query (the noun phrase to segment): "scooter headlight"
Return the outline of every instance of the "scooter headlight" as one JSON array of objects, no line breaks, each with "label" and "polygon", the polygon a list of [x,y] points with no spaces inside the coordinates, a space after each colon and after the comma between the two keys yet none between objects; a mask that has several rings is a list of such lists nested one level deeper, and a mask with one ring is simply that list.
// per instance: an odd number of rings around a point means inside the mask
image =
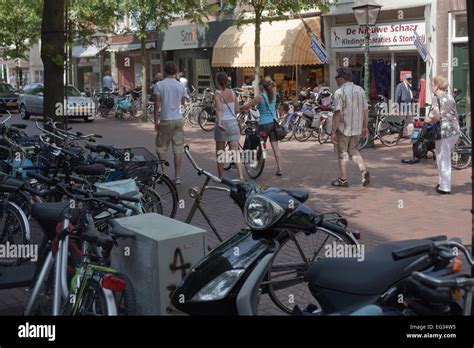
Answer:
[{"label": "scooter headlight", "polygon": [[256,194],[248,198],[245,204],[244,214],[246,221],[250,228],[257,230],[263,230],[269,227],[279,220],[284,213],[284,209],[274,201],[264,196]]},{"label": "scooter headlight", "polygon": [[244,269],[236,269],[234,270],[230,270],[223,273],[216,277],[197,292],[193,297],[191,301],[214,301],[223,299],[228,294],[238,281],[244,272]]}]

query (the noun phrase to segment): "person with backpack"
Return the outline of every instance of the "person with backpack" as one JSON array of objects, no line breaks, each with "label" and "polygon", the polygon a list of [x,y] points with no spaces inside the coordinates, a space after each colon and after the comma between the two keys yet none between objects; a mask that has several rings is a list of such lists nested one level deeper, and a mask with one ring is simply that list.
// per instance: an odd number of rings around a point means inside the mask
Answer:
[{"label": "person with backpack", "polygon": [[260,94],[244,106],[242,108],[246,110],[256,106],[260,113],[259,124],[259,132],[267,134],[266,135],[263,140],[266,142],[269,137],[272,149],[276,159],[277,167],[276,176],[282,176],[282,172],[283,158],[279,147],[275,123],[277,122],[276,103],[277,92],[275,84],[267,79],[262,79],[259,84]]},{"label": "person with backpack", "polygon": [[[240,156],[240,148],[239,144],[240,138],[240,129],[237,121],[236,116],[240,111],[240,107],[233,90],[228,88],[228,75],[224,72],[218,72],[215,79],[217,89],[214,96],[215,100],[217,122],[214,131],[214,136],[216,144],[216,150],[218,174],[221,179],[224,175],[224,161],[219,160],[224,152],[226,143],[229,143],[230,151],[233,151],[234,156]],[[244,180],[242,165],[240,159],[234,162],[236,164],[240,180]]]}]

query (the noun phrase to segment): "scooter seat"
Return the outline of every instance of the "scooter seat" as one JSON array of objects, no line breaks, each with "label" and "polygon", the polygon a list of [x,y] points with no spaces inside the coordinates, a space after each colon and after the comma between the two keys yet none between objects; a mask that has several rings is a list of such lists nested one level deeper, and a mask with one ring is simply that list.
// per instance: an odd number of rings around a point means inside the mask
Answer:
[{"label": "scooter seat", "polygon": [[407,240],[383,244],[366,253],[363,261],[358,261],[357,257],[345,258],[327,257],[314,262],[305,275],[305,279],[313,293],[320,289],[324,289],[352,294],[363,295],[381,295],[386,291],[394,284],[411,274],[414,270],[407,267],[422,255],[410,257],[396,261],[392,259],[392,251],[398,250],[418,245],[426,244],[429,240],[425,239],[419,240]]},{"label": "scooter seat", "polygon": [[307,190],[299,189],[292,189],[282,188],[281,190],[287,193],[291,196],[295,198],[302,203],[304,203],[309,197],[309,193]]},{"label": "scooter seat", "polygon": [[51,203],[37,203],[33,205],[31,213],[32,217],[38,221],[42,225],[54,224],[54,226],[63,219],[63,213],[69,205],[69,202],[53,202]]}]

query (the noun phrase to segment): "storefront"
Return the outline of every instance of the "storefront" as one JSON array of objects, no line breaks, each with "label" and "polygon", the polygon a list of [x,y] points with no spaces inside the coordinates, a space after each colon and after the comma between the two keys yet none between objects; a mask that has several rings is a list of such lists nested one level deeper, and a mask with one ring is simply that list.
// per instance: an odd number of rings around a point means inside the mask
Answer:
[{"label": "storefront", "polygon": [[212,69],[211,68],[211,60],[213,52],[213,48],[220,34],[226,30],[231,25],[231,21],[209,22],[207,27],[201,26],[194,24],[174,26],[169,28],[164,35],[162,48],[164,60],[174,60],[178,66],[179,71],[183,73],[184,77],[188,79],[190,89],[192,85],[201,93],[207,88],[214,86]]},{"label": "storefront", "polygon": [[[260,49],[260,76],[269,76],[276,81],[279,88],[284,91],[287,97],[296,96],[297,92],[305,87],[315,87],[317,79],[324,79],[324,66],[320,63],[311,50],[310,38],[305,29],[303,22],[299,19],[280,21],[270,23],[265,21],[261,26]],[[234,86],[242,86],[245,76],[253,80],[255,75],[255,51],[254,47],[255,37],[255,27],[252,23],[241,27],[233,26],[227,29],[219,38],[215,46],[212,61],[213,68],[225,70],[235,69],[236,82]],[[304,20],[316,35],[320,36],[320,17],[312,17]]]},{"label": "storefront", "polygon": [[[422,60],[414,44],[414,32],[418,33],[422,41],[430,48],[428,38],[431,34],[431,27],[429,23],[429,19],[430,5],[396,10],[383,6],[376,25],[370,28],[370,51],[369,58],[370,80],[370,99],[375,102],[380,94],[393,101],[396,85],[400,82],[405,74],[410,73],[413,77],[413,90],[415,99],[420,92],[420,79],[424,79],[429,83],[432,73],[432,68],[430,60],[426,63]],[[337,67],[342,66],[348,67],[352,70],[354,83],[364,87],[364,55],[365,29],[357,25],[351,8],[347,8],[348,13],[327,16],[324,23],[328,26],[325,32],[327,47],[332,58],[330,65],[330,78],[328,82],[334,91],[337,87],[334,78]],[[399,17],[403,17],[402,21]]]}]

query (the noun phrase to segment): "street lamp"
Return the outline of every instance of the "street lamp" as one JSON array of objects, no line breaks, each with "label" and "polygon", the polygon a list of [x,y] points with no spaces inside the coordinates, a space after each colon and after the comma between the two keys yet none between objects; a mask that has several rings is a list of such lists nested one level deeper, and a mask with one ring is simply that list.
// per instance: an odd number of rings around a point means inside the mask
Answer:
[{"label": "street lamp", "polygon": [[365,37],[364,60],[364,87],[366,94],[367,100],[369,100],[369,53],[370,37],[370,33],[369,26],[375,26],[380,10],[382,6],[375,4],[366,3],[366,4],[356,6],[352,8],[355,17],[359,26],[363,26],[365,29]]},{"label": "street lamp", "polygon": [[107,45],[108,36],[104,33],[98,31],[93,35],[91,37],[94,41],[95,44],[99,51],[98,55],[99,63],[99,82],[100,90],[104,89],[103,88],[102,83],[102,52],[103,50]]}]

